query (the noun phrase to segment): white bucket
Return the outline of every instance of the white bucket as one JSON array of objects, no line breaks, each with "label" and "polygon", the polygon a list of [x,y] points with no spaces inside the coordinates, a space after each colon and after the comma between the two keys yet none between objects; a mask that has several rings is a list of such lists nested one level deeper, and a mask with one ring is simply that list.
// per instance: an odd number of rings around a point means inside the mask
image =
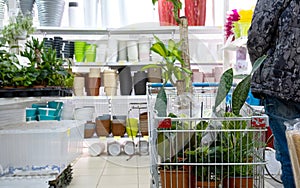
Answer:
[{"label": "white bucket", "polygon": [[97,156],[101,155],[105,150],[105,144],[100,142],[99,143],[95,143],[91,145],[90,146],[88,150],[88,152],[90,155],[94,157]]},{"label": "white bucket", "polygon": [[123,145],[123,149],[126,155],[134,155],[135,153],[135,143],[132,141],[128,141],[130,140],[126,141],[125,141]]},{"label": "white bucket", "polygon": [[121,144],[119,142],[115,141],[108,143],[107,144],[107,151],[109,155],[115,156],[120,155],[121,151]]}]

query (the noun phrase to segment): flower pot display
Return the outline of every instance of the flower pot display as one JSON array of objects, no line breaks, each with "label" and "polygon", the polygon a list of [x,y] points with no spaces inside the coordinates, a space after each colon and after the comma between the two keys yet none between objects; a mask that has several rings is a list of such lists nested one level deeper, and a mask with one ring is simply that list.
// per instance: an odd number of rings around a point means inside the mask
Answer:
[{"label": "flower pot display", "polygon": [[132,85],[131,68],[128,66],[125,67],[121,69],[119,69],[119,73],[120,89],[121,95],[131,95],[132,89]]},{"label": "flower pot display", "polygon": [[85,77],[76,77],[78,76],[74,77],[73,88],[75,96],[82,96],[84,95],[85,83]]},{"label": "flower pot display", "polygon": [[187,18],[189,27],[190,26],[203,26],[205,25],[206,13],[206,0],[185,0],[185,15]]},{"label": "flower pot display", "polygon": [[38,15],[40,26],[49,26],[58,27],[60,26],[63,15],[65,3],[65,1],[57,0],[36,0],[37,7],[38,11]]},{"label": "flower pot display", "polygon": [[97,136],[108,136],[110,134],[111,130],[111,124],[110,115],[101,115],[103,116],[98,116],[96,119],[96,132]]},{"label": "flower pot display", "polygon": [[126,131],[129,137],[135,137],[137,135],[138,131],[138,119],[136,118],[127,118],[126,121]]},{"label": "flower pot display", "polygon": [[87,94],[90,96],[99,96],[99,90],[101,81],[100,77],[96,78],[92,77],[89,77],[88,80],[88,85]]},{"label": "flower pot display", "polygon": [[140,129],[142,136],[148,136],[148,112],[143,112],[145,113],[141,113],[139,117],[140,123]]},{"label": "flower pot display", "polygon": [[196,183],[197,187],[202,188],[218,188],[220,183],[217,181],[212,180],[208,181],[202,180],[204,181],[198,180]]},{"label": "flower pot display", "polygon": [[94,135],[95,131],[95,123],[91,122],[87,122],[85,125],[84,134],[84,138],[90,138]]},{"label": "flower pot display", "polygon": [[99,89],[101,85],[101,80],[100,76],[101,70],[100,68],[90,68],[90,71],[88,75],[87,82],[88,80],[87,85],[87,94],[91,96],[98,96],[99,94]]},{"label": "flower pot display", "polygon": [[128,61],[133,62],[137,62],[138,60],[138,45],[137,41],[131,40],[133,41],[127,41],[127,53]]},{"label": "flower pot display", "polygon": [[97,47],[96,44],[87,44],[85,48],[85,54],[84,52],[85,56],[85,61],[88,62],[95,62],[96,58],[96,51]]},{"label": "flower pot display", "polygon": [[[158,9],[160,25],[163,26],[168,26],[177,25],[177,23],[174,17],[173,8],[173,3],[169,1],[165,0],[159,0],[158,3]],[[180,13],[178,9],[178,17]]]},{"label": "flower pot display", "polygon": [[145,95],[146,93],[146,89],[147,77],[147,73],[144,71],[139,71],[135,73],[134,74],[133,80],[134,84],[134,87],[135,95]]},{"label": "flower pot display", "polygon": [[32,13],[34,2],[36,0],[21,0],[19,1],[21,10],[24,15],[28,14],[31,15],[32,15]]},{"label": "flower pot display", "polygon": [[115,70],[107,69],[108,70],[104,70],[103,75],[103,77],[104,89],[107,96],[113,96],[117,94],[117,78],[118,76]]},{"label": "flower pot display", "polygon": [[175,170],[160,170],[161,183],[162,187],[163,188],[189,188],[190,179],[189,172],[189,171],[178,170],[174,169]]},{"label": "flower pot display", "polygon": [[154,83],[161,83],[162,81],[162,70],[159,68],[150,68],[147,70],[148,76],[148,81]]},{"label": "flower pot display", "polygon": [[113,136],[124,136],[124,135],[126,128],[126,120],[117,119],[113,119],[115,120],[112,120],[111,129],[111,133],[112,131]]},{"label": "flower pot display", "polygon": [[253,177],[230,177],[226,179],[225,179],[223,188],[243,188],[247,187],[248,188],[252,188],[254,184],[253,183]]}]

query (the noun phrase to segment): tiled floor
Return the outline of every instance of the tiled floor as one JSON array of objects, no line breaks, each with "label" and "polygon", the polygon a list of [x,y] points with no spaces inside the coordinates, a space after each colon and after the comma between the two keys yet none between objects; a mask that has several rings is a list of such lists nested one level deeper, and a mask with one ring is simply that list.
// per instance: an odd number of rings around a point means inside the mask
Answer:
[{"label": "tiled floor", "polygon": [[136,155],[129,157],[128,155],[122,154],[118,156],[109,156],[105,153],[99,156],[95,157],[91,157],[88,153],[86,147],[81,157],[73,163],[73,179],[71,183],[67,188],[81,188],[85,187],[94,188],[120,188],[118,187],[127,188],[141,188],[150,187],[149,156],[147,155]]},{"label": "tiled floor", "polygon": [[[82,156],[74,162],[73,167],[73,179],[71,183],[67,188],[84,188],[82,187],[95,188],[149,188],[150,186],[149,156],[134,155],[130,159],[130,157],[124,154],[117,156],[109,156],[105,153],[99,156],[95,157],[91,157],[88,153],[87,147],[86,149],[85,147]],[[282,188],[284,187],[267,176],[266,175],[265,182],[265,188]]]}]

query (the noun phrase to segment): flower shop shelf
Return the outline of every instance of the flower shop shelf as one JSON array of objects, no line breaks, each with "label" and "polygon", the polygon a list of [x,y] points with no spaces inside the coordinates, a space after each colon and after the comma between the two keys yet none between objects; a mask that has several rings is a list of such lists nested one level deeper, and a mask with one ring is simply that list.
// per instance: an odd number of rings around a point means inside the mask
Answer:
[{"label": "flower shop shelf", "polygon": [[[37,27],[36,30],[35,34],[43,34],[51,35],[55,34],[70,35],[107,35],[114,34],[112,35],[143,34],[179,34],[179,27],[177,26],[161,26],[157,25],[153,26],[149,24],[150,25],[145,27],[145,25],[141,26],[137,25],[138,26],[131,26],[126,28],[114,29],[110,28],[102,29],[78,28],[58,27]],[[189,29],[189,33],[192,34],[222,34],[222,31],[223,32],[221,27],[209,26],[190,26]]]}]

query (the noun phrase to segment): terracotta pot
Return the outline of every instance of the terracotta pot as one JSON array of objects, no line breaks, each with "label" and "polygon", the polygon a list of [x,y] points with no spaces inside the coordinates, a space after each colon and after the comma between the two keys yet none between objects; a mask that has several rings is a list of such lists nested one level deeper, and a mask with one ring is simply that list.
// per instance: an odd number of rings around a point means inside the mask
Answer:
[{"label": "terracotta pot", "polygon": [[171,171],[167,170],[160,170],[161,183],[162,187],[163,188],[189,188],[190,181],[189,171],[175,170],[175,169]]},{"label": "terracotta pot", "polygon": [[125,121],[119,120],[112,120],[111,129],[111,133],[112,131],[113,136],[124,136],[124,134],[126,130],[126,126]]},{"label": "terracotta pot", "polygon": [[219,184],[219,182],[213,181],[197,181],[197,187],[204,188],[218,188]]},{"label": "terracotta pot", "polygon": [[252,188],[253,186],[253,177],[230,177],[226,179],[225,179],[223,184],[224,184],[223,188]]},{"label": "terracotta pot", "polygon": [[110,119],[106,120],[100,120],[96,119],[96,133],[98,137],[101,136],[108,136],[110,133],[111,126],[110,123]]},{"label": "terracotta pot", "polygon": [[139,117],[140,123],[140,130],[142,135],[144,136],[148,136],[148,112],[144,112],[142,113],[141,113]]},{"label": "terracotta pot", "polygon": [[93,77],[88,77],[88,81],[87,94],[90,96],[99,96],[99,90],[101,82],[101,78],[97,77],[99,78]]}]

